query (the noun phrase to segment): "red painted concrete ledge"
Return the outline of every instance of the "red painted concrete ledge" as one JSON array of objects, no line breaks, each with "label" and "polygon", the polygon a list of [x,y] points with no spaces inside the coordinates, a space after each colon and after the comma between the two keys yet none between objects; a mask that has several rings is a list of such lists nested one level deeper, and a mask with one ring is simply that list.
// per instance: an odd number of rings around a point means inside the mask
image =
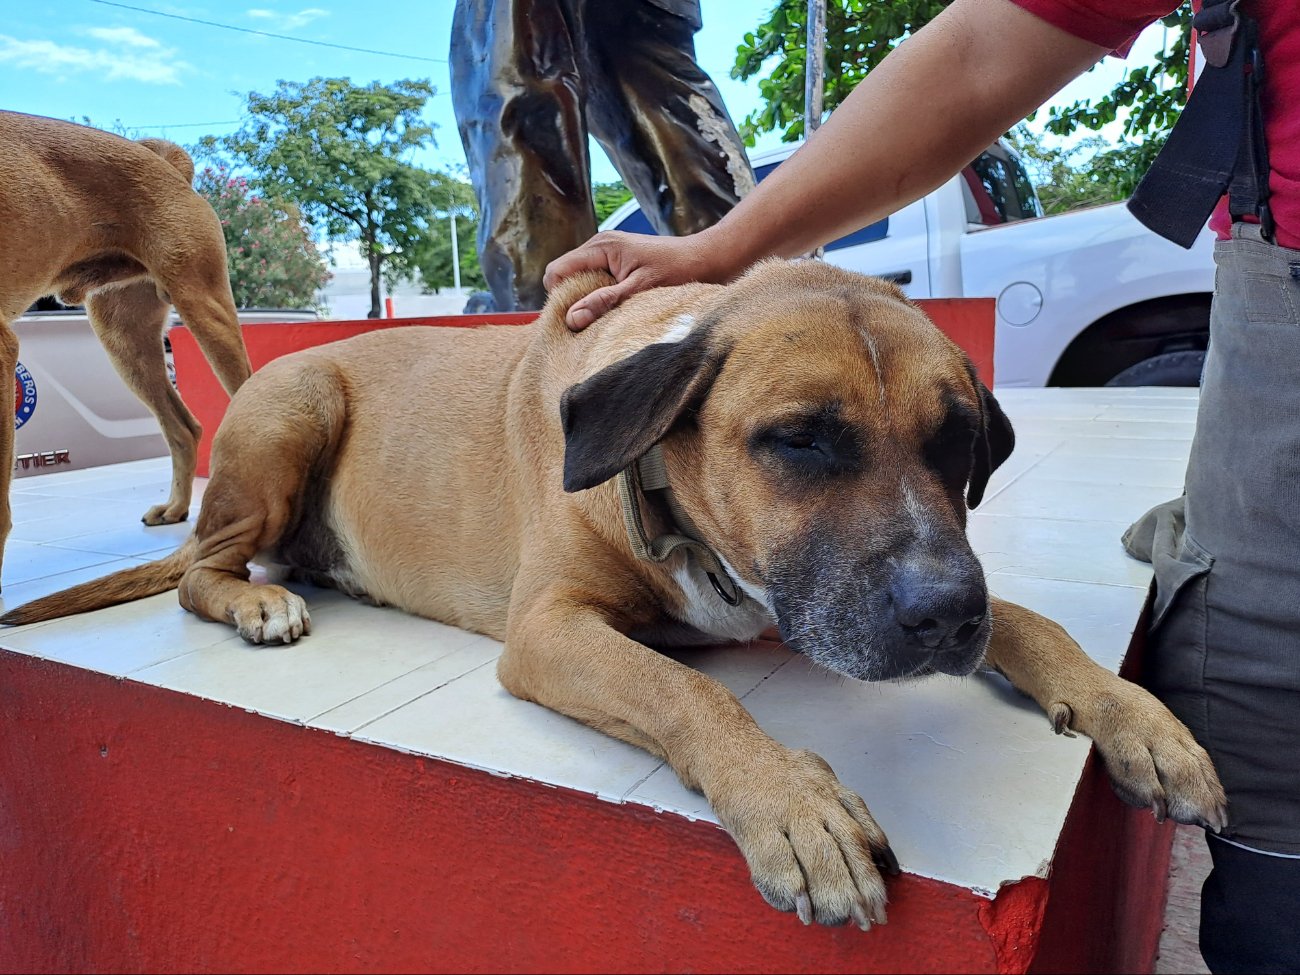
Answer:
[{"label": "red painted concrete ledge", "polygon": [[728,836],[714,825],[380,748],[166,690],[0,650],[0,690],[5,718],[1,765],[0,968],[7,972],[1149,972],[1158,940],[1172,830],[1119,803],[1093,762],[1083,777],[1048,880],[1032,878],[1005,887],[990,901],[962,888],[907,875],[890,882],[890,923],[874,930],[807,928],[767,907],[752,888],[742,859]]}]

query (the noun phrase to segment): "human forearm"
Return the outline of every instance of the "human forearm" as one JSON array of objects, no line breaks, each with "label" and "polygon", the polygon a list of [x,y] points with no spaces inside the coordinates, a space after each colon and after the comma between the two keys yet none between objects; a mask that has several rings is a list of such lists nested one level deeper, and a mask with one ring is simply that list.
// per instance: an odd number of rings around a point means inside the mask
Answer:
[{"label": "human forearm", "polygon": [[686,238],[662,238],[614,232],[602,233],[547,266],[546,288],[581,270],[607,270],[617,282],[593,292],[571,306],[565,320],[579,330],[630,296],[651,287],[697,281],[726,283],[762,257],[794,257],[875,221],[917,199],[949,179],[1003,133],[1107,52],[1105,48],[1067,34],[1007,0],[956,0],[941,15],[883,60],[805,145],[782,164],[715,226]]},{"label": "human forearm", "polygon": [[700,251],[713,256],[707,276],[725,280],[763,256],[795,256],[892,213],[943,183],[1003,133],[1106,53],[1105,49],[1067,34],[1005,0],[959,0],[875,68],[805,145],[778,168],[715,227],[703,232]]}]

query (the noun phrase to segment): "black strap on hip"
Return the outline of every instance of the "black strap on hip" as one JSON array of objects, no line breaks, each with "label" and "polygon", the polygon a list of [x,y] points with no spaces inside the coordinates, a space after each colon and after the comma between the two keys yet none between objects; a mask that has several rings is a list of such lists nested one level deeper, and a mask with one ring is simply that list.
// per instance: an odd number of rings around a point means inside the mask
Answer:
[{"label": "black strap on hip", "polygon": [[1137,219],[1155,233],[1189,249],[1223,195],[1228,194],[1230,216],[1235,220],[1247,214],[1257,217],[1265,240],[1273,239],[1274,223],[1269,204],[1269,167],[1260,99],[1264,68],[1258,42],[1258,26],[1254,19],[1238,10],[1241,0],[1207,0],[1193,19],[1205,65],[1169,138],[1127,204]]}]

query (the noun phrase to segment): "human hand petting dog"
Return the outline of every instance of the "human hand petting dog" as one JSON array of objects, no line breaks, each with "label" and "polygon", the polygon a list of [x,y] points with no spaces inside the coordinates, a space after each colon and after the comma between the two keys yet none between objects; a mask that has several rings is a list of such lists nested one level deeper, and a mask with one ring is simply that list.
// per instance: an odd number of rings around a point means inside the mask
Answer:
[{"label": "human hand petting dog", "polygon": [[580,331],[636,293],[655,287],[698,282],[723,283],[744,269],[725,245],[713,246],[714,232],[706,231],[686,237],[664,237],[608,231],[595,235],[582,245],[550,263],[544,275],[544,285],[550,293],[566,279],[582,271],[605,270],[615,279],[615,283],[598,289],[577,300],[567,311],[564,321],[571,330]]},{"label": "human hand petting dog", "polygon": [[730,282],[761,258],[794,258],[893,213],[944,183],[996,139],[1110,51],[1108,47],[1083,40],[1004,0],[958,0],[875,67],[803,146],[757,186],[718,224],[687,238],[666,238],[604,231],[548,265],[543,282],[549,293],[564,279],[582,271],[607,271],[617,282],[580,299],[567,311],[566,325],[577,332],[639,291],[662,285]]}]

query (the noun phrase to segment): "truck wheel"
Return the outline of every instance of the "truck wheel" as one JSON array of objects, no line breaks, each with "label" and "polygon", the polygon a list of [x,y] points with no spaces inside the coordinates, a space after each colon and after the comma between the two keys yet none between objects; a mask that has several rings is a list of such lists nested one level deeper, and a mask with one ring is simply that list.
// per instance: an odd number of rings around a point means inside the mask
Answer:
[{"label": "truck wheel", "polygon": [[1205,358],[1204,350],[1184,350],[1160,354],[1139,362],[1120,372],[1104,384],[1108,387],[1160,386],[1199,387]]}]

